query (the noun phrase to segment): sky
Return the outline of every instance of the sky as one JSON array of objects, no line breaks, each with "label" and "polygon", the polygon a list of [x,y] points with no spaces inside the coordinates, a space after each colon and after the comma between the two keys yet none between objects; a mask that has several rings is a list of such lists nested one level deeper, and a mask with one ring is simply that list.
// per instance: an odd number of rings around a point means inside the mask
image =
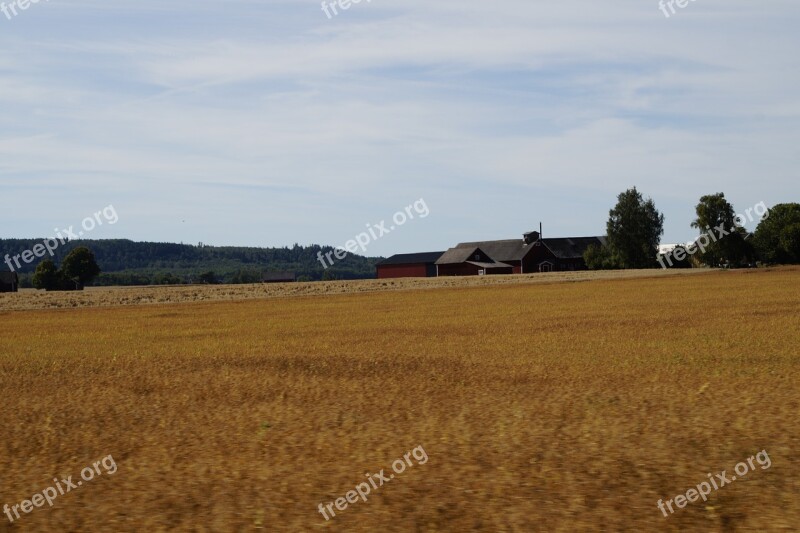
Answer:
[{"label": "sky", "polygon": [[[764,201],[767,206],[800,200],[800,120],[800,3],[795,0],[696,0],[666,16],[656,0],[501,0],[493,3],[468,0],[364,0],[328,17],[318,0],[48,0],[9,10],[10,0],[2,0],[9,15],[0,14],[0,238],[48,237],[112,205],[118,222],[98,225],[84,237],[243,246],[340,245],[383,220],[396,229],[370,242],[366,255],[443,250],[459,242],[519,237],[543,223],[544,237],[601,235],[618,194],[635,185],[666,216],[663,243],[688,241],[699,233],[690,226],[700,196],[723,192],[739,213]],[[392,225],[394,214],[423,199],[428,215]]]}]

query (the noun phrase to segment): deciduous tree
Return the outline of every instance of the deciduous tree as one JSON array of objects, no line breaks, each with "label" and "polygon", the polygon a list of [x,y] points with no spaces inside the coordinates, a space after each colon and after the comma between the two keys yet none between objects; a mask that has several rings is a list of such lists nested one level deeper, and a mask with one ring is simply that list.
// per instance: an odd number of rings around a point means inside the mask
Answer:
[{"label": "deciduous tree", "polygon": [[786,203],[777,205],[769,210],[769,215],[760,222],[756,229],[754,236],[754,244],[760,258],[764,261],[770,263],[800,263],[800,203]]},{"label": "deciduous tree", "polygon": [[657,249],[663,233],[664,216],[656,208],[652,199],[645,200],[635,187],[620,194],[616,206],[610,211],[607,226],[608,245],[610,249],[610,253],[618,258],[620,265],[624,268],[652,268],[657,266]]},{"label": "deciduous tree", "polygon": [[85,246],[74,248],[64,259],[61,266],[61,270],[65,277],[75,282],[81,287],[92,281],[99,275],[101,271],[95,259],[94,253]]}]

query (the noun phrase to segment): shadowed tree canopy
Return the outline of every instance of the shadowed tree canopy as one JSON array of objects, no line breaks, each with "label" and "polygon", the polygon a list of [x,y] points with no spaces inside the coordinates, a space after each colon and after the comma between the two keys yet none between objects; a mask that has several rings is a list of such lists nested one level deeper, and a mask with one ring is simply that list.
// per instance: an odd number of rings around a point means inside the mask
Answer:
[{"label": "shadowed tree canopy", "polygon": [[769,215],[760,222],[754,234],[754,245],[762,260],[769,263],[800,263],[800,204],[796,203],[777,204],[769,210]]},{"label": "shadowed tree canopy", "polygon": [[45,290],[56,290],[60,285],[63,278],[61,272],[59,272],[54,262],[49,259],[47,259],[38,264],[32,279],[33,288]]},{"label": "shadowed tree canopy", "polygon": [[65,277],[83,286],[90,282],[99,275],[101,271],[95,259],[94,253],[86,247],[77,247],[70,252],[62,262],[61,269]]},{"label": "shadowed tree canopy", "polygon": [[213,271],[208,271],[203,273],[198,276],[198,282],[204,284],[218,284],[217,277]]},{"label": "shadowed tree canopy", "polygon": [[588,246],[583,256],[587,268],[591,270],[611,270],[621,268],[621,261],[614,251],[608,246],[600,246],[593,244]]}]

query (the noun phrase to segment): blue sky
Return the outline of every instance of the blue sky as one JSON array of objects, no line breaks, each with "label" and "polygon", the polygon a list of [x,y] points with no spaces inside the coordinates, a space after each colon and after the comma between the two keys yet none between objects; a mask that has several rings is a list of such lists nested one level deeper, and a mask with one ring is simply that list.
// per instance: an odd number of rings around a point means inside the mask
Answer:
[{"label": "blue sky", "polygon": [[667,19],[655,0],[477,1],[371,0],[328,19],[317,0],[256,1],[42,0],[9,19],[0,13],[0,237],[46,237],[113,203],[120,221],[94,230],[88,237],[229,245],[272,246],[319,243],[338,245],[423,197],[431,215],[411,222],[370,245],[368,255],[444,249],[460,241],[515,237],[543,222],[546,237],[602,234],[618,193],[635,185],[666,215],[664,242],[687,241],[698,233],[689,226],[700,195],[723,191],[739,212],[764,200],[767,205],[798,200],[800,109],[800,5],[795,1],[696,0]]}]

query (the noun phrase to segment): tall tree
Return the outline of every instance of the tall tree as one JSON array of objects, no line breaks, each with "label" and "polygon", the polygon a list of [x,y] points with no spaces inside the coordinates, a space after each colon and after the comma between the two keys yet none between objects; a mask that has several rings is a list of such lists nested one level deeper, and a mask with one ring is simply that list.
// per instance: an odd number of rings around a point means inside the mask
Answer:
[{"label": "tall tree", "polygon": [[718,266],[724,263],[736,263],[750,259],[751,249],[746,240],[748,232],[736,225],[736,216],[733,206],[725,198],[724,192],[715,194],[702,196],[696,207],[697,218],[690,225],[700,230],[701,235],[707,235],[703,242],[708,242],[704,251],[700,250],[700,259],[709,266]]},{"label": "tall tree", "polygon": [[800,263],[800,204],[796,203],[777,204],[770,209],[767,217],[763,218],[757,227],[754,236],[754,245],[761,259],[769,263]]},{"label": "tall tree", "polygon": [[654,268],[657,264],[657,251],[663,232],[664,216],[656,208],[652,199],[645,200],[635,187],[620,194],[616,206],[610,211],[607,226],[608,244],[612,252],[618,258],[622,268]]},{"label": "tall tree", "polygon": [[94,253],[86,247],[77,247],[70,252],[62,262],[61,269],[65,277],[75,282],[81,287],[92,281],[99,275],[101,271],[95,259]]}]

